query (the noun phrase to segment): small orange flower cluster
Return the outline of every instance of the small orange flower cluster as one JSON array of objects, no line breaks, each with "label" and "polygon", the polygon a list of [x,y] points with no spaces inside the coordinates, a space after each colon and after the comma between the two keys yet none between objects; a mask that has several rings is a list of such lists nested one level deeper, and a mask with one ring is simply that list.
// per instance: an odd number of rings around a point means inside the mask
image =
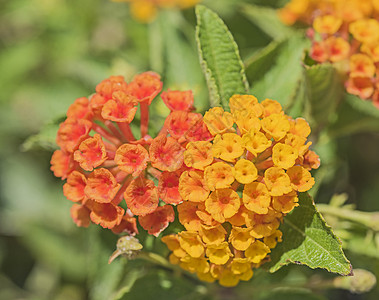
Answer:
[{"label": "small orange flower cluster", "polygon": [[282,234],[278,229],[282,217],[298,205],[298,192],[306,192],[313,186],[314,181],[309,170],[319,168],[319,157],[309,149],[311,142],[306,142],[311,128],[304,119],[299,118],[295,120],[283,113],[281,105],[276,101],[267,99],[259,103],[253,95],[234,95],[229,101],[231,114],[218,107],[213,108],[204,114],[204,121],[213,137],[213,141],[196,141],[188,143],[184,155],[184,163],[190,169],[183,172],[179,181],[179,191],[184,201],[177,206],[180,221],[186,230],[174,235],[163,236],[162,240],[172,252],[170,259],[172,263],[178,264],[184,269],[197,274],[200,279],[211,282],[217,280],[224,286],[235,286],[241,280],[249,280],[253,274],[252,268],[256,268],[268,259],[269,252],[281,239]]},{"label": "small orange flower cluster", "polygon": [[348,77],[345,85],[348,93],[356,95],[363,99],[368,99],[372,100],[375,106],[379,108],[379,29],[379,0],[368,0],[364,1],[358,0],[291,0],[279,13],[282,21],[287,24],[292,24],[297,21],[303,22],[313,27],[308,30],[308,36],[312,39],[313,44],[309,55],[316,61],[320,63],[329,62],[334,63],[338,63],[338,66]]},{"label": "small orange flower cluster", "polygon": [[[162,86],[159,75],[151,71],[136,75],[130,83],[125,83],[123,76],[113,76],[101,82],[96,88],[96,93],[89,98],[79,98],[68,108],[66,120],[60,125],[56,140],[60,149],[55,151],[51,160],[51,169],[57,177],[68,180],[63,187],[64,195],[75,204],[71,207],[71,215],[75,223],[79,226],[87,227],[92,222],[109,229],[116,233],[127,232],[131,234],[137,233],[136,220],[134,216],[138,216],[140,225],[150,233],[156,236],[174,220],[174,211],[171,205],[176,205],[182,201],[178,190],[179,178],[183,168],[183,153],[188,142],[211,139],[211,136],[200,114],[192,112],[194,99],[191,91],[170,91],[162,92],[161,97],[171,111],[159,135],[154,139],[148,135],[149,107],[154,98],[160,93]],[[135,119],[138,107],[140,108],[140,139],[136,139],[129,124]],[[158,186],[154,184],[153,178],[160,180]]]},{"label": "small orange flower cluster", "polygon": [[194,6],[202,0],[111,0],[114,2],[130,2],[130,7],[131,13],[135,19],[145,23],[152,21],[155,17],[159,8],[171,8],[176,7],[180,9],[185,9]]}]

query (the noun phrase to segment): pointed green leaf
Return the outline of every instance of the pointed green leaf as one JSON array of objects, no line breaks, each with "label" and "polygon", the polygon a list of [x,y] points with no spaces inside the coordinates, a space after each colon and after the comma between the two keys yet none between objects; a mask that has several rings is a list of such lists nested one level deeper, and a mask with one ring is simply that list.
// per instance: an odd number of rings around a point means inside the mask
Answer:
[{"label": "pointed green leaf", "polygon": [[335,235],[330,227],[325,222],[323,218],[317,210],[311,197],[306,193],[300,193],[299,198],[299,206],[284,218],[284,221],[280,228],[283,233],[283,242],[279,243],[273,250],[270,256],[271,260],[267,266],[271,272],[275,272],[283,266],[293,263],[305,265],[311,268],[322,268],[332,272],[344,275],[350,275],[352,271],[352,266],[343,253],[340,240]]},{"label": "pointed green leaf", "polygon": [[243,5],[241,10],[246,16],[246,17],[256,25],[264,32],[275,40],[279,40],[285,38],[294,34],[295,30],[281,22],[278,16],[277,9],[262,6],[258,6],[250,4],[245,4],[247,5]]},{"label": "pointed green leaf", "polygon": [[240,58],[238,47],[232,35],[222,20],[214,12],[202,5],[197,5],[196,10],[197,23],[196,34],[201,65],[207,81],[211,106],[216,106],[221,104],[224,108],[228,108],[228,100],[233,94],[244,93],[248,93],[248,85],[243,64]]},{"label": "pointed green leaf", "polygon": [[22,143],[21,150],[24,151],[28,151],[38,149],[53,150],[57,149],[57,146],[55,140],[56,140],[56,136],[59,126],[61,119],[59,121],[50,123],[43,126],[40,132],[27,138],[23,144]]}]

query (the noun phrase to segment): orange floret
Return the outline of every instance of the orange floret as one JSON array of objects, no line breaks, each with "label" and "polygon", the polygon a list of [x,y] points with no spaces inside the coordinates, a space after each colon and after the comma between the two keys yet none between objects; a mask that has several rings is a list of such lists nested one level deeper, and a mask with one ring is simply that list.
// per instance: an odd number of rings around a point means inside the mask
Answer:
[{"label": "orange floret", "polygon": [[178,211],[178,215],[180,223],[187,229],[185,230],[194,231],[200,231],[201,227],[202,221],[198,216],[199,208],[198,204],[193,202],[183,202],[177,206]]},{"label": "orange floret", "polygon": [[262,242],[258,240],[255,240],[249,247],[245,252],[245,256],[247,257],[250,262],[258,264],[259,263],[267,256],[267,254],[271,252],[269,247]]},{"label": "orange floret", "polygon": [[244,153],[244,149],[242,146],[242,138],[238,135],[234,133],[224,133],[224,134],[216,136],[213,142],[212,152],[215,157],[220,158],[226,161],[230,162],[234,162],[236,158],[240,157]]},{"label": "orange floret", "polygon": [[179,174],[176,172],[170,172],[164,171],[159,178],[158,189],[159,195],[161,199],[162,200],[166,203],[168,204],[172,204],[176,205],[182,202],[183,200],[179,192]]},{"label": "orange floret", "polygon": [[93,115],[89,105],[89,101],[87,97],[82,97],[77,99],[76,99],[73,104],[70,105],[67,111],[67,117],[69,118],[84,119],[91,119]]},{"label": "orange floret", "polygon": [[245,228],[233,226],[229,237],[229,241],[233,246],[236,249],[241,251],[245,251],[251,244],[254,240],[254,239],[250,234],[251,228]]},{"label": "orange floret", "polygon": [[179,180],[179,192],[181,196],[184,200],[188,200],[194,202],[202,202],[206,200],[210,192],[210,191],[206,184],[203,176],[203,172],[199,171],[186,171],[182,173],[182,174]]},{"label": "orange floret", "polygon": [[155,138],[152,142],[149,150],[150,154],[150,159],[153,167],[163,171],[170,171],[170,172],[178,170],[182,166],[183,162],[183,154],[184,150],[181,146],[175,139],[171,137],[167,137],[163,135],[159,135],[159,136]]},{"label": "orange floret", "polygon": [[273,210],[269,209],[267,214],[262,215],[254,213],[248,213],[246,216],[246,225],[251,228],[250,234],[255,238],[258,239],[268,236],[272,235],[278,228],[280,224],[281,213],[276,212]]},{"label": "orange floret", "polygon": [[233,167],[232,167],[226,163],[222,162],[217,162],[205,168],[204,174],[204,178],[207,185],[210,190],[212,191],[216,189],[225,188],[229,187],[234,181],[234,172]]},{"label": "orange floret", "polygon": [[273,137],[275,141],[277,141],[283,138],[289,130],[290,129],[290,125],[288,120],[287,117],[281,114],[273,113],[275,114],[270,114],[269,116],[264,118],[261,122],[262,128],[266,133],[266,135],[269,138]]},{"label": "orange floret", "polygon": [[112,99],[106,102],[103,107],[101,114],[104,119],[109,120],[116,122],[122,122],[131,123],[134,118],[135,114],[137,110],[137,99],[131,95],[125,93],[121,91],[118,91],[113,93]]},{"label": "orange floret", "polygon": [[179,241],[181,248],[185,250],[191,257],[197,258],[201,257],[204,253],[204,246],[202,242],[200,237],[197,232],[189,231],[183,231],[178,233],[179,237]]},{"label": "orange floret", "polygon": [[131,144],[123,144],[117,149],[114,160],[120,169],[128,174],[132,174],[133,177],[140,176],[141,172],[145,170],[147,166],[147,162],[149,161],[149,155],[147,150],[142,146],[138,144],[137,145]]},{"label": "orange floret", "polygon": [[282,107],[279,102],[276,101],[271,99],[266,99],[262,101],[261,104],[262,105],[264,110],[263,112],[263,116],[264,118],[269,116],[273,114],[283,114]]},{"label": "orange floret", "polygon": [[87,184],[84,190],[87,197],[96,201],[100,203],[110,203],[113,199],[118,191],[120,187],[115,178],[110,171],[104,168],[96,169],[90,174],[87,180]]},{"label": "orange floret", "polygon": [[163,84],[160,80],[160,76],[154,72],[145,72],[135,76],[132,81],[127,87],[127,92],[137,98],[141,102],[145,101],[150,105],[152,101],[158,94],[161,91]]},{"label": "orange floret", "polygon": [[214,107],[207,111],[204,116],[203,120],[212,135],[221,134],[227,132],[231,130],[234,123],[233,122],[233,117],[231,113],[227,112],[226,112],[220,107]]},{"label": "orange floret", "polygon": [[245,186],[243,193],[243,203],[247,209],[258,214],[266,214],[270,205],[271,201],[271,197],[267,188],[266,185],[260,182],[254,182]]},{"label": "orange floret", "polygon": [[290,127],[289,132],[295,135],[302,137],[306,139],[309,135],[311,133],[311,129],[308,123],[305,119],[301,118],[297,118],[294,120],[290,120]]},{"label": "orange floret", "polygon": [[61,177],[62,180],[66,179],[67,176],[70,170],[70,154],[60,150],[56,150],[53,154],[50,162],[51,164],[50,170],[54,172],[54,176],[59,177]]},{"label": "orange floret", "polygon": [[291,182],[289,176],[285,173],[283,169],[276,167],[272,167],[268,169],[267,169],[264,174],[264,181],[272,196],[280,196],[284,194],[286,194],[292,191]]},{"label": "orange floret", "polygon": [[323,15],[325,16],[320,16],[316,17],[313,23],[313,28],[318,32],[332,35],[332,34],[336,33],[341,26],[343,21],[342,19],[333,15]]},{"label": "orange floret", "polygon": [[276,143],[278,144],[275,144],[272,150],[272,158],[274,165],[280,168],[287,169],[293,166],[299,154],[297,149],[289,145],[280,143]]},{"label": "orange floret", "polygon": [[85,176],[81,173],[77,171],[73,171],[67,178],[67,182],[63,186],[63,192],[67,199],[74,202],[78,202],[84,200],[86,196],[84,192],[87,180]]},{"label": "orange floret", "polygon": [[74,160],[79,162],[80,167],[87,171],[91,171],[95,168],[101,165],[107,158],[105,146],[99,134],[95,134],[93,137],[88,138],[80,143],[79,149],[74,152]]},{"label": "orange floret", "polygon": [[252,272],[251,268],[251,264],[247,258],[234,258],[232,262],[230,264],[230,268],[233,274],[237,275],[241,275],[245,273]]},{"label": "orange floret", "polygon": [[173,251],[173,253],[175,256],[180,258],[186,256],[187,254],[181,247],[179,241],[178,235],[174,235],[172,234],[170,235],[162,236],[161,241],[166,244],[169,250]]},{"label": "orange floret", "polygon": [[242,138],[242,143],[245,148],[255,157],[259,154],[261,153],[271,146],[272,142],[272,141],[267,138],[262,132],[258,132],[250,131],[249,132],[243,135]]},{"label": "orange floret", "polygon": [[223,242],[219,244],[211,244],[207,245],[206,254],[209,259],[210,262],[219,265],[223,265],[227,263],[230,257],[234,257],[230,250],[229,246],[227,242]]},{"label": "orange floret", "polygon": [[107,100],[111,99],[112,98],[112,94],[117,91],[122,91],[126,92],[127,84],[125,81],[123,76],[110,76],[109,78],[104,80],[97,85],[96,88],[96,92]]},{"label": "orange floret", "polygon": [[90,217],[93,222],[103,227],[103,228],[107,228],[111,229],[116,226],[120,224],[122,220],[125,213],[124,209],[119,206],[115,205],[111,203],[100,203],[93,201],[88,201],[85,205],[89,205],[90,211],[91,209]]},{"label": "orange floret", "polygon": [[332,36],[325,40],[325,44],[327,48],[329,56],[329,60],[332,62],[337,62],[341,61],[345,59],[349,56],[350,49],[350,45],[347,41],[340,37],[336,37]]},{"label": "orange floret", "polygon": [[311,189],[315,182],[313,177],[312,177],[310,172],[301,166],[295,166],[289,169],[288,168],[287,175],[289,176],[291,183],[292,188],[297,191],[302,192],[303,192],[307,191]]},{"label": "orange floret", "polygon": [[154,184],[154,182],[141,176],[139,176],[130,183],[126,189],[124,194],[124,198],[128,207],[134,215],[145,215],[151,213],[157,209],[159,201],[158,191]]},{"label": "orange floret", "polygon": [[261,129],[260,118],[256,117],[255,113],[250,112],[246,111],[238,111],[233,114],[233,115],[235,123],[236,123],[241,134],[244,134],[250,131],[257,132]]},{"label": "orange floret", "polygon": [[203,257],[195,258],[188,255],[180,259],[180,267],[192,273],[204,273],[209,272],[210,267],[208,262],[206,258]]},{"label": "orange floret", "polygon": [[225,222],[225,218],[230,218],[238,212],[241,203],[240,199],[238,195],[234,190],[230,189],[218,189],[212,192],[205,202],[206,209],[211,215],[215,220],[221,223]]},{"label": "orange floret", "polygon": [[258,175],[258,171],[254,164],[250,161],[245,159],[241,159],[236,162],[234,169],[235,171],[235,179],[239,182],[243,184],[248,184],[252,182],[257,179]]},{"label": "orange floret", "polygon": [[171,137],[172,137],[178,140],[185,137],[188,131],[199,122],[202,118],[201,114],[196,113],[192,113],[184,111],[172,111],[166,119],[164,125]]},{"label": "orange floret", "polygon": [[142,227],[143,228],[149,232],[147,233],[157,237],[164,229],[166,229],[170,222],[174,222],[175,216],[174,211],[171,205],[165,205],[157,208],[156,210],[149,214],[139,217],[139,222]]},{"label": "orange floret", "polygon": [[67,151],[71,153],[76,150],[80,143],[86,138],[87,138],[92,126],[91,122],[85,119],[80,119],[68,118],[61,124],[58,130],[56,141],[58,146]]},{"label": "orange floret", "polygon": [[361,51],[366,54],[370,56],[370,57],[373,61],[375,63],[379,62],[379,45],[378,43],[375,43],[371,44],[363,44],[361,47]]},{"label": "orange floret", "polygon": [[350,76],[353,77],[372,77],[375,73],[376,68],[373,62],[370,57],[364,54],[355,54],[350,57]]},{"label": "orange floret", "polygon": [[124,215],[119,225],[117,225],[111,229],[113,233],[117,234],[126,233],[130,235],[133,235],[138,234],[137,221],[135,217],[131,217],[126,215]]},{"label": "orange floret", "polygon": [[186,111],[188,112],[193,110],[194,98],[193,94],[191,90],[187,91],[172,91],[168,88],[167,92],[162,92],[161,95],[162,100],[171,111]]},{"label": "orange floret", "polygon": [[377,42],[379,39],[379,22],[375,19],[362,19],[354,22],[349,25],[349,30],[355,39],[362,43],[370,43]]},{"label": "orange floret", "polygon": [[229,100],[229,106],[232,114],[234,115],[239,112],[240,113],[248,115],[251,114],[255,116],[255,117],[259,117],[262,115],[263,109],[262,105],[258,103],[258,101],[256,97],[251,95],[233,95]]},{"label": "orange floret", "polygon": [[304,167],[308,170],[315,169],[319,168],[320,164],[320,159],[318,155],[313,151],[312,150],[308,150],[304,155],[303,166]]},{"label": "orange floret", "polygon": [[211,244],[220,244],[220,243],[225,241],[225,236],[227,233],[223,226],[220,224],[213,226],[208,226],[201,224],[201,228],[199,233],[204,243],[208,245]]},{"label": "orange floret", "polygon": [[77,204],[75,204],[71,207],[70,211],[71,217],[76,225],[80,227],[87,227],[89,226],[91,222],[90,215],[90,211],[86,206]]},{"label": "orange floret", "polygon": [[291,193],[280,196],[274,197],[272,199],[272,206],[275,210],[284,214],[286,214],[292,211],[295,207],[299,206],[298,201],[297,193],[295,192],[291,192]]},{"label": "orange floret", "polygon": [[310,52],[310,57],[314,60],[320,63],[326,62],[329,58],[329,53],[328,48],[324,40],[320,42],[314,41],[312,44],[312,46]]},{"label": "orange floret", "polygon": [[372,81],[372,78],[368,77],[350,77],[346,83],[346,88],[348,93],[359,96],[359,97],[363,99],[367,99],[371,97],[373,95],[374,91],[374,85]]},{"label": "orange floret", "polygon": [[184,153],[184,162],[186,166],[194,168],[200,170],[204,170],[205,167],[209,165],[213,162],[213,158],[212,145],[210,142],[204,141],[198,141],[196,142],[191,142],[187,144],[186,149]]},{"label": "orange floret", "polygon": [[185,136],[189,142],[198,141],[209,141],[213,139],[213,137],[209,131],[208,128],[204,122],[203,119],[201,119],[187,131]]},{"label": "orange floret", "polygon": [[280,230],[276,230],[272,235],[263,238],[264,244],[265,244],[271,249],[275,248],[278,242],[282,242],[282,232]]}]

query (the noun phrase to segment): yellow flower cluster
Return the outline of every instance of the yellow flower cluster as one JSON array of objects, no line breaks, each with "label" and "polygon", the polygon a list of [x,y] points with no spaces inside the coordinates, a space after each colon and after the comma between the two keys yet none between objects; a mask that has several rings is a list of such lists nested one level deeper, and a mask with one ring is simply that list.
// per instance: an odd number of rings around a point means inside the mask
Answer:
[{"label": "yellow flower cluster", "polygon": [[283,112],[280,104],[276,101],[267,99],[259,103],[255,97],[250,95],[234,95],[229,102],[231,112],[227,112],[218,106],[206,112],[203,119],[213,137],[212,141],[189,142],[184,153],[184,162],[188,168],[181,176],[179,182],[179,191],[184,202],[178,205],[179,220],[184,226],[186,230],[174,235],[164,236],[162,240],[172,252],[170,256],[170,261],[191,272],[196,273],[201,280],[212,282],[218,280],[222,286],[236,286],[240,280],[249,280],[253,275],[253,270],[266,261],[270,252],[282,238],[282,233],[278,230],[282,217],[298,205],[298,192],[308,191],[315,182],[308,170],[319,167],[319,157],[308,147],[312,144],[306,140],[311,131],[307,122],[301,118],[294,120]]},{"label": "yellow flower cluster", "polygon": [[284,8],[279,11],[279,15],[283,22],[290,25],[298,21],[308,24],[313,27],[308,30],[308,35],[313,42],[310,55],[314,60],[320,63],[326,62],[339,63],[339,67],[343,72],[347,74],[346,88],[348,93],[356,95],[363,99],[370,99],[379,109],[379,84],[377,75],[378,71],[379,53],[379,0],[291,0]]},{"label": "yellow flower cluster", "polygon": [[199,3],[202,0],[110,0],[116,2],[130,2],[130,7],[131,13],[133,17],[141,22],[146,23],[152,21],[155,17],[159,8],[171,8],[175,7],[181,9],[185,9],[193,6]]}]

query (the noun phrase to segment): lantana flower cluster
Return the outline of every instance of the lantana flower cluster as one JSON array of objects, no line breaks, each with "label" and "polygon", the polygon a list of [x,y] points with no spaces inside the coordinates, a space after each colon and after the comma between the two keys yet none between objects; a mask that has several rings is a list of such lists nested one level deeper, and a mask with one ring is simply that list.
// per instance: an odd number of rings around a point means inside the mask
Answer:
[{"label": "lantana flower cluster", "polygon": [[310,56],[319,63],[329,62],[335,64],[347,77],[345,85],[348,93],[356,95],[363,99],[370,99],[379,109],[379,84],[378,75],[379,53],[379,0],[337,0],[333,1],[327,0],[292,0],[279,12],[280,16],[284,23],[291,25],[297,21],[305,23],[312,27],[308,31],[308,35],[312,41],[312,47],[310,52]]},{"label": "lantana flower cluster", "polygon": [[110,0],[116,2],[130,2],[130,10],[133,17],[139,21],[145,23],[152,21],[155,17],[157,13],[159,8],[172,8],[185,9],[194,6],[202,0]]},{"label": "lantana flower cluster", "polygon": [[253,275],[253,270],[269,259],[269,254],[282,237],[282,232],[278,230],[282,217],[298,206],[298,193],[308,191],[315,183],[310,171],[319,167],[319,157],[309,148],[312,143],[306,141],[311,131],[307,122],[301,118],[294,119],[284,114],[281,106],[277,101],[266,99],[260,103],[253,95],[234,95],[229,101],[230,113],[217,106],[206,112],[203,119],[212,136],[211,140],[192,141],[187,144],[184,154],[184,163],[188,169],[181,174],[179,182],[179,192],[184,201],[177,206],[179,220],[186,230],[173,235],[167,235],[161,238],[171,251],[170,261],[184,269],[196,274],[202,280],[212,282],[217,279],[222,286],[236,286],[240,280],[249,280]]},{"label": "lantana flower cluster", "polygon": [[[163,88],[158,74],[151,72],[145,72],[134,77],[128,84],[122,76],[113,76],[101,82],[96,88],[96,93],[88,98],[79,98],[68,108],[66,120],[59,126],[56,141],[60,149],[55,151],[51,160],[51,168],[55,176],[67,181],[62,188],[66,198],[74,203],[71,209],[71,216],[78,226],[88,227],[91,222],[118,233],[126,232],[130,234],[138,233],[136,215],[140,224],[149,234],[158,235],[175,217],[172,205],[182,202],[178,189],[180,175],[186,167],[183,163],[183,153],[188,142],[208,140],[211,136],[200,114],[192,112],[194,99],[191,91],[166,91],[161,93],[161,98],[171,111],[157,137],[153,138],[148,135],[149,114],[149,106]],[[140,121],[140,133],[133,132],[130,124]]]}]

